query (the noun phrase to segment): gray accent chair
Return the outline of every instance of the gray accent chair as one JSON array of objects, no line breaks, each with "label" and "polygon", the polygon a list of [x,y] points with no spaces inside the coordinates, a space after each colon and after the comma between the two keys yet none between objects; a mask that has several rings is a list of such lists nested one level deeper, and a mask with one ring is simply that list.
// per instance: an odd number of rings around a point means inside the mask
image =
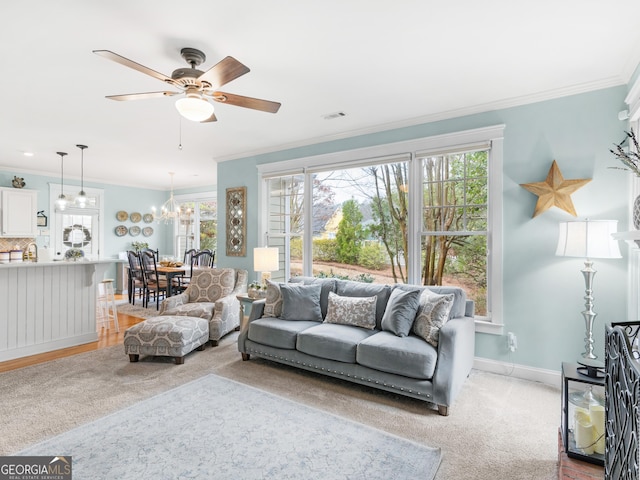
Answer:
[{"label": "gray accent chair", "polygon": [[246,292],[247,286],[248,272],[242,269],[224,268],[201,268],[194,271],[188,288],[181,294],[169,297],[163,301],[160,307],[159,316],[184,316],[204,318],[209,321],[209,338],[213,346],[217,346],[220,339],[231,331],[239,329],[240,323],[240,303],[236,296]]}]

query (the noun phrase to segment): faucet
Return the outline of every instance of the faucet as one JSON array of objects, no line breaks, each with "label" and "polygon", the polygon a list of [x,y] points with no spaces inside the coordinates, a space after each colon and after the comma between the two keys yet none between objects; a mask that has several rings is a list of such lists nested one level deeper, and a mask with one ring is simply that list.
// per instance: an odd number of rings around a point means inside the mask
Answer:
[{"label": "faucet", "polygon": [[38,248],[36,243],[34,242],[30,242],[26,247],[24,256],[25,256],[27,261],[28,260],[34,262],[38,262]]}]

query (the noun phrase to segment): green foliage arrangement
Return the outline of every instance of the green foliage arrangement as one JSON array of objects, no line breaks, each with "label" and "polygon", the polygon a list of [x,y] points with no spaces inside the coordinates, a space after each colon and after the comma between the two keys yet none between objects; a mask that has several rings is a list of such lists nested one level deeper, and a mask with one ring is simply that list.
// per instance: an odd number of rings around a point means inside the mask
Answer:
[{"label": "green foliage arrangement", "polygon": [[136,251],[140,251],[146,248],[149,248],[149,246],[147,242],[139,242],[133,241],[135,242],[131,242],[131,247]]}]

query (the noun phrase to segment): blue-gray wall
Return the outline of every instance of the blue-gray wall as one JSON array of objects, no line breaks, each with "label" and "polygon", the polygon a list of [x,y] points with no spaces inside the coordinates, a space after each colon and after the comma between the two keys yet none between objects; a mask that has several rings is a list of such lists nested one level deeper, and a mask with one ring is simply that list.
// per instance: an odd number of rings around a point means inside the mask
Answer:
[{"label": "blue-gray wall", "polygon": [[[580,218],[618,219],[620,232],[628,229],[629,173],[608,168],[617,164],[609,152],[609,148],[623,139],[627,124],[618,120],[618,112],[625,108],[626,87],[622,86],[542,102],[318,144],[221,163],[218,167],[219,232],[225,232],[224,206],[225,189],[245,185],[248,191],[247,206],[247,257],[226,257],[222,241],[217,255],[218,265],[245,268],[252,274],[252,248],[258,245],[257,223],[259,210],[257,165],[320,154],[500,124],[505,124],[503,179],[503,301],[505,331],[513,331],[518,337],[518,350],[510,356],[504,336],[477,333],[476,357],[558,371],[562,361],[576,360],[584,349],[584,321],[580,312],[584,309],[584,282],[580,269],[584,267],[583,260],[555,257],[559,222],[574,219],[570,214],[554,208],[532,219],[537,197],[520,187],[521,183],[544,181],[554,158],[566,179],[591,178],[591,182],[573,194],[572,199]],[[596,319],[595,330],[596,354],[603,359],[604,322],[626,319],[627,291],[627,246],[620,244],[624,259],[595,261],[597,273],[594,284]]]}]

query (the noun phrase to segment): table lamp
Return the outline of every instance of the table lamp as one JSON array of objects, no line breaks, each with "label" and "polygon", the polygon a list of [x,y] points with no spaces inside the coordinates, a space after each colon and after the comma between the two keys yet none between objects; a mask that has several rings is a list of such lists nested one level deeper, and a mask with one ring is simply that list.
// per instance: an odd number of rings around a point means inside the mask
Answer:
[{"label": "table lamp", "polygon": [[279,270],[279,249],[276,247],[256,247],[254,250],[254,271],[261,272],[261,284],[265,285],[267,280],[271,279],[271,272]]},{"label": "table lamp", "polygon": [[596,272],[593,268],[593,258],[621,258],[618,242],[611,235],[617,231],[617,220],[591,220],[587,219],[583,221],[560,222],[559,237],[556,255],[560,256],[579,257],[585,258],[584,263],[585,267],[581,270],[585,281],[585,309],[582,313],[585,321],[586,332],[585,341],[585,352],[581,355],[586,361],[580,363],[589,368],[598,362],[593,362],[597,357],[593,352],[593,322],[597,315],[593,309],[593,278]]}]

